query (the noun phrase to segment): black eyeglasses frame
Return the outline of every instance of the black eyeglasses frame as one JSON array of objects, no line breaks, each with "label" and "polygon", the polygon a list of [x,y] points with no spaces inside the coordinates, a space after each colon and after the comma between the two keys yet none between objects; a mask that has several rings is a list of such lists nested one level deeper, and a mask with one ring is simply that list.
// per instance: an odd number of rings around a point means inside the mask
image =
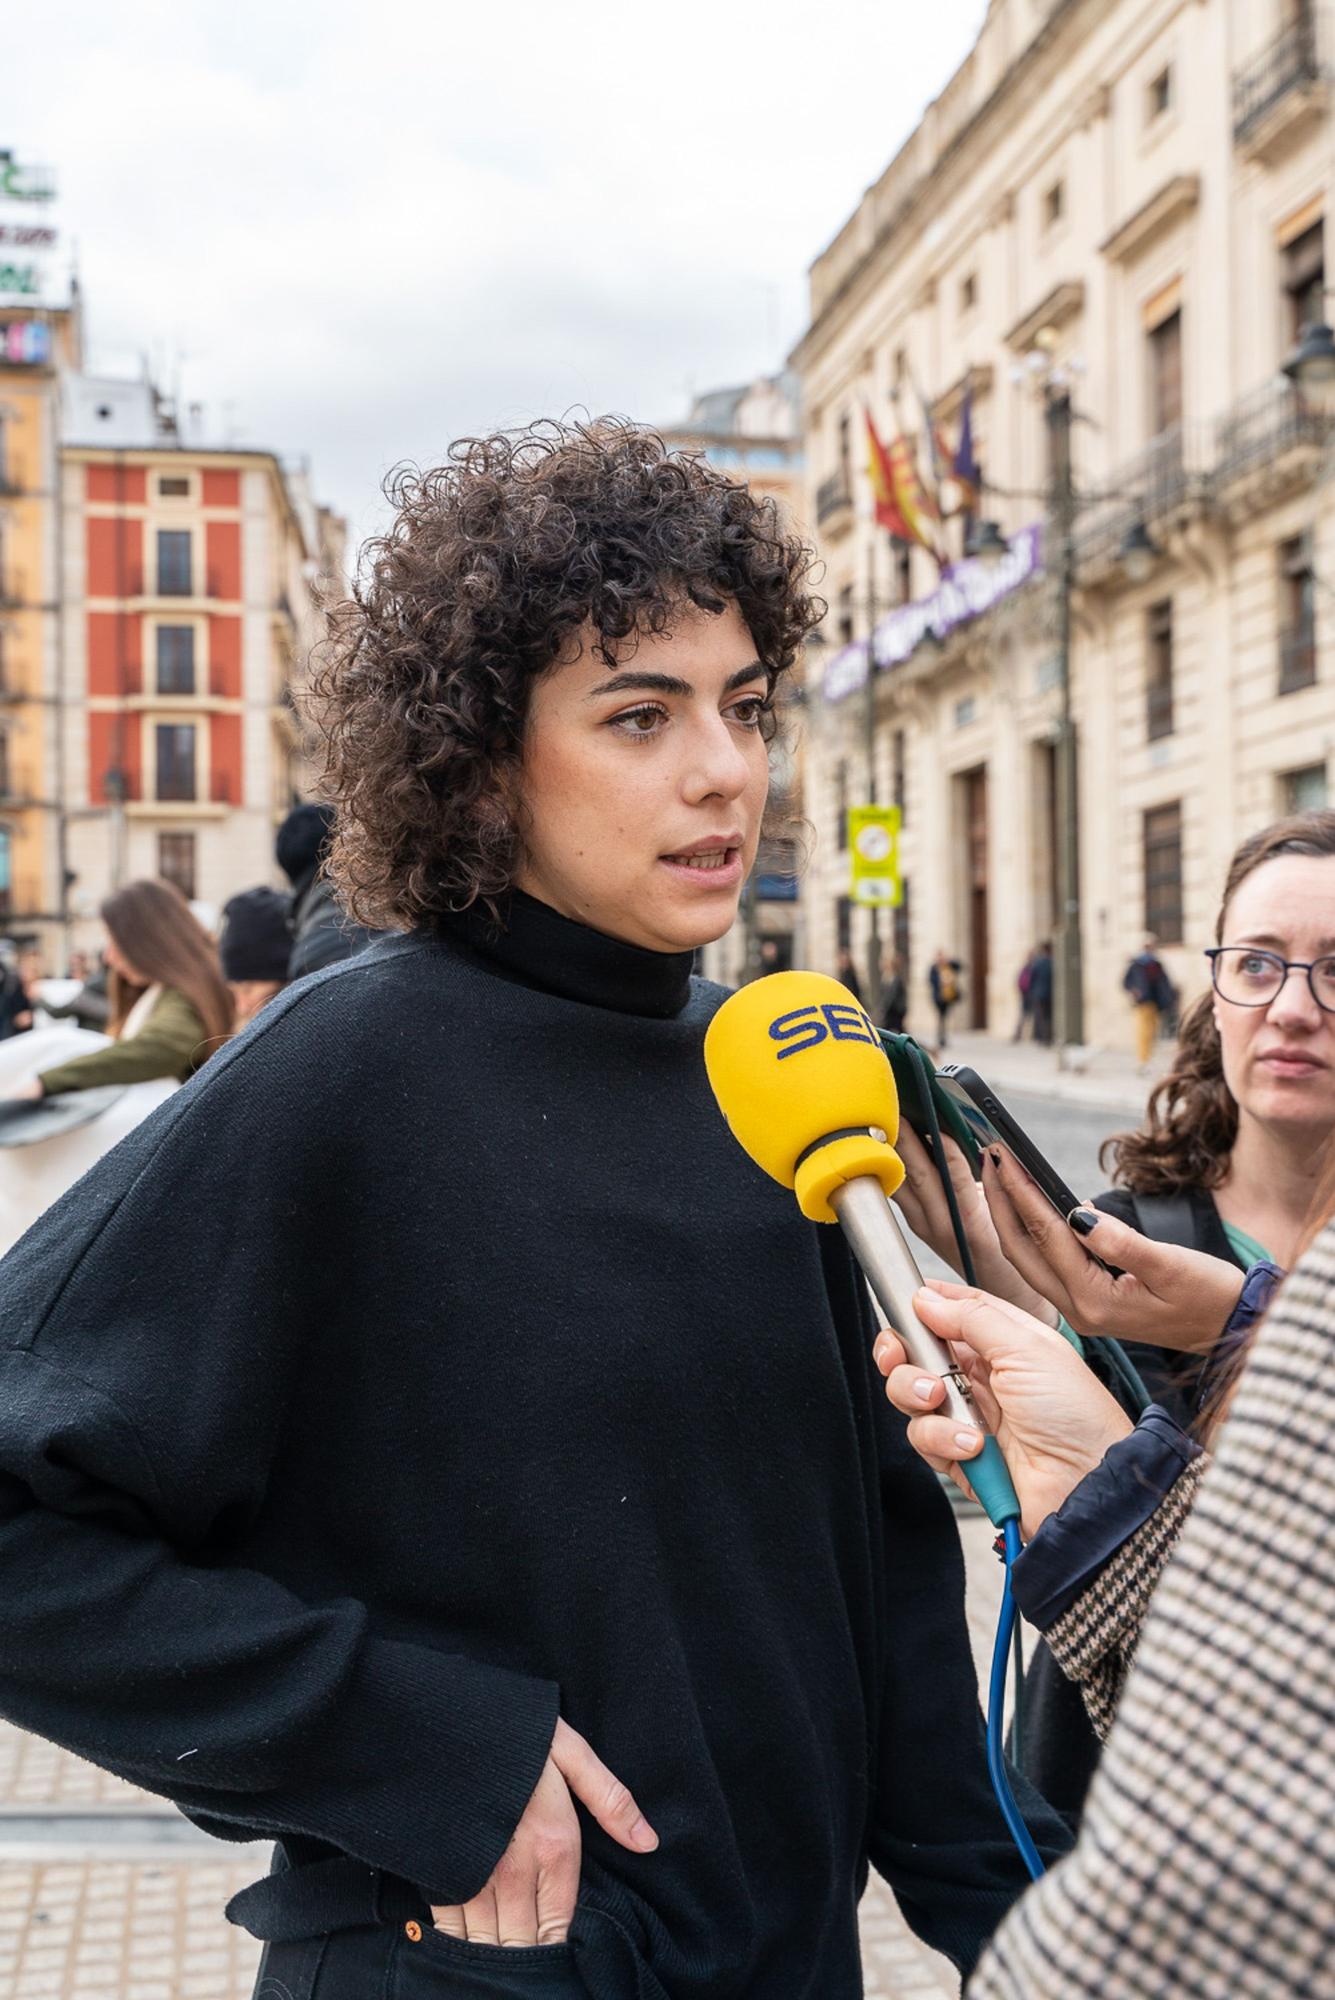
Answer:
[{"label": "black eyeglasses frame", "polygon": [[[1327,954],[1317,961],[1287,961],[1278,954],[1259,947],[1234,946],[1209,948],[1203,954],[1210,963],[1212,989],[1227,1004],[1247,1008],[1270,1006],[1279,995],[1293,970],[1303,970],[1313,1002],[1324,1012],[1335,1013],[1335,1008],[1324,1003],[1317,994],[1313,980],[1314,971],[1318,965],[1335,965],[1335,953]],[[1273,993],[1263,999],[1249,1002],[1234,999],[1220,989],[1218,982],[1218,959],[1228,952],[1244,952],[1248,955],[1266,958],[1282,969],[1280,980]]]}]

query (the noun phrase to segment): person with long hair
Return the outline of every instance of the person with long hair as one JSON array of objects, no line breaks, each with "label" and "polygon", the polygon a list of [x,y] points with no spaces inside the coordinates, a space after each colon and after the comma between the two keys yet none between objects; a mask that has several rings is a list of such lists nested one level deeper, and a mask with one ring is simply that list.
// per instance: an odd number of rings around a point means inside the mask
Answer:
[{"label": "person with long hair", "polygon": [[168,1076],[183,1082],[226,1042],[233,1030],[233,1004],[214,945],[177,888],[160,881],[141,879],[115,892],[102,904],[100,914],[106,930],[105,960],[109,970],[110,1048],[94,1050],[44,1071],[14,1095],[34,1099],[103,1086],[126,1085]]},{"label": "person with long hair", "polygon": [[[1185,1011],[1171,1067],[1151,1093],[1144,1124],[1107,1142],[1102,1154],[1117,1182],[1090,1206],[1159,1243],[1189,1248],[1209,1259],[1201,1295],[1212,1313],[1223,1291],[1237,1297],[1253,1267],[1290,1268],[1335,1123],[1335,811],[1324,808],[1287,817],[1246,838],[1232,857],[1208,954],[1211,987]],[[1079,1335],[1119,1337],[1154,1401],[1190,1425],[1211,1380],[1210,1342],[1187,1352],[1172,1337],[1180,1301],[1113,1283],[1092,1259],[1057,1272],[1042,1246],[987,1195],[947,1140],[947,1155],[980,1286],[1055,1324],[1061,1311]],[[1082,1706],[1042,1645],[1027,1674],[1022,1762],[1038,1789],[1073,1820],[1080,1812],[1099,1751]],[[934,1168],[909,1133],[902,1144],[908,1180],[899,1197],[911,1226],[953,1263],[954,1239]],[[1103,1369],[1095,1338],[1088,1353],[1095,1370]],[[1066,1235],[1056,1226],[1044,1242]]]},{"label": "person with long hair", "polygon": [[[1015,1908],[967,1988],[969,2000],[1156,2000],[1163,1994],[1327,1995],[1335,1953],[1335,1649],[1335,1467],[1328,1440],[1335,1423],[1335,1156],[1331,1156],[1306,1215],[1288,1219],[1297,1267],[1264,1319],[1247,1327],[1200,1440],[1155,1407],[1135,1425],[1060,1334],[1016,1307],[968,1287],[935,1284],[918,1296],[918,1309],[970,1375],[981,1413],[1001,1443],[1020,1500],[1025,1546],[1011,1573],[1020,1607],[1040,1627],[1108,1750],[1094,1779],[1074,1853]],[[1058,1296],[1080,1295],[1086,1242],[1123,1267],[1129,1295],[1180,1303],[1179,1345],[1200,1349],[1221,1302],[1200,1300],[1201,1252],[1153,1243],[1122,1222],[1080,1210],[1067,1232],[1017,1166],[1001,1155],[986,1168],[990,1194],[1011,1235],[1026,1230],[1064,1274]],[[877,1359],[916,1450],[968,1491],[968,1463],[983,1441],[934,1412],[940,1400],[891,1332],[878,1337]]]},{"label": "person with long hair", "polygon": [[[1024,1879],[989,1785],[951,1509],[880,1392],[867,1291],[839,1232],[812,1226],[734,1144],[707,1088],[702,1041],[725,993],[692,975],[695,951],[730,928],[761,834],[777,697],[814,620],[809,551],[748,488],[632,426],[610,422],[475,439],[397,486],[398,515],[336,623],[319,690],[337,818],[329,868],[353,919],[395,934],[293,985],[31,1233],[0,1271],[10,1379],[0,1384],[0,1711],[167,1796],[215,1832],[278,1841],[274,1871],[229,1907],[269,1948],[260,1990],[302,2000],[521,1994],[612,2000],[824,2000],[861,1990],[856,1906],[870,1865],[888,1876],[917,1932],[967,1970]],[[1021,1783],[1046,1853],[1070,1844],[1064,1828]]]}]

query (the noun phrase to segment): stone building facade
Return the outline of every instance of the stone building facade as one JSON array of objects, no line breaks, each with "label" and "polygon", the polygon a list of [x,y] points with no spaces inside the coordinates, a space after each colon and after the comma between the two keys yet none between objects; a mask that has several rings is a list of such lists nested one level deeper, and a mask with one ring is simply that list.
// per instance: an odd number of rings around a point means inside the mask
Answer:
[{"label": "stone building facade", "polygon": [[[826,564],[830,616],[807,666],[806,810],[816,837],[803,891],[809,961],[830,966],[841,936],[865,950],[867,915],[849,909],[841,811],[863,797],[871,741],[879,796],[902,804],[906,903],[895,915],[894,938],[909,965],[913,1026],[927,1027],[926,968],[940,945],[966,963],[966,1022],[1009,1033],[1019,965],[1058,920],[1055,754],[1062,699],[1061,596],[1048,508],[1053,470],[1049,399],[1070,398],[1075,502],[1068,686],[1078,749],[1078,871],[1086,1040],[1129,1041],[1121,971],[1149,929],[1185,995],[1200,990],[1227,858],[1241,835],[1292,806],[1327,801],[1335,739],[1335,433],[1326,414],[1279,372],[1304,323],[1323,319],[1335,155],[1325,17],[1292,0],[993,0],[973,51],[810,271],[810,325],[792,359],[801,377],[811,515]],[[1005,566],[947,568],[874,527],[861,443],[866,408],[883,436],[924,430],[923,403],[949,443],[967,394],[986,485],[982,507],[1009,539]],[[958,564],[960,522],[945,523],[946,555]]]}]

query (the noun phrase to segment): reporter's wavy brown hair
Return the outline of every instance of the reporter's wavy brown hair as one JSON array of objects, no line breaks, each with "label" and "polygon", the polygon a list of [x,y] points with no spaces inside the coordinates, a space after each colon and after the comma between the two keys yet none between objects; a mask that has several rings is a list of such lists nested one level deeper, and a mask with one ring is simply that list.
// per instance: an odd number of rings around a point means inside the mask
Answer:
[{"label": "reporter's wavy brown hair", "polygon": [[825,607],[808,594],[813,552],[782,526],[775,507],[697,457],[670,451],[659,437],[618,418],[581,424],[552,422],[455,444],[441,467],[400,471],[386,488],[398,514],[387,534],[368,544],[354,596],[331,613],[331,636],[313,685],[326,748],[325,788],[338,813],[328,866],[348,910],[371,928],[427,927],[446,913],[503,896],[523,859],[523,823],[517,776],[531,689],[539,676],[571,657],[583,634],[611,665],[632,651],[639,634],[665,632],[686,606],[716,613],[735,603],[775,686]]},{"label": "reporter's wavy brown hair", "polygon": [[[1184,1014],[1172,1067],[1149,1096],[1145,1123],[1138,1131],[1114,1136],[1100,1150],[1101,1165],[1112,1170],[1116,1182],[1138,1194],[1174,1194],[1193,1188],[1214,1189],[1223,1183],[1238,1130],[1238,1107],[1224,1079],[1220,1040],[1213,1018],[1213,994],[1207,990]],[[1244,841],[1233,855],[1215,928],[1215,944],[1222,943],[1229,904],[1241,883],[1263,864],[1286,855],[1335,857],[1335,810],[1321,809],[1293,815],[1268,826]]]}]

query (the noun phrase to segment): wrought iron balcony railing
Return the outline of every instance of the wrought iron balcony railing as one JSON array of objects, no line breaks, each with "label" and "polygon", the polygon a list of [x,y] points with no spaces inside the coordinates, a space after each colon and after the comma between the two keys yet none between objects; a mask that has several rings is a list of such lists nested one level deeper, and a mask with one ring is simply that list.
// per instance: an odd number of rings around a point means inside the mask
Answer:
[{"label": "wrought iron balcony railing", "polygon": [[1241,400],[1216,426],[1214,483],[1222,490],[1262,468],[1272,468],[1295,449],[1310,447],[1320,451],[1335,435],[1335,420],[1309,403],[1298,388],[1281,378],[1267,383]]},{"label": "wrought iron balcony railing", "polygon": [[841,471],[823,481],[816,490],[816,518],[819,527],[833,516],[843,510],[852,508],[852,495],[847,478]]},{"label": "wrought iron balcony railing", "polygon": [[1244,144],[1262,123],[1293,92],[1316,84],[1321,78],[1315,15],[1305,7],[1254,59],[1235,73],[1233,81],[1233,124],[1235,143]]},{"label": "wrought iron balcony railing", "polygon": [[1149,530],[1179,512],[1203,505],[1209,494],[1209,437],[1201,427],[1177,424],[1160,433],[1141,454],[1117,468],[1106,484],[1083,495],[1074,531],[1074,550],[1077,567],[1117,560],[1128,532],[1139,523]]}]

